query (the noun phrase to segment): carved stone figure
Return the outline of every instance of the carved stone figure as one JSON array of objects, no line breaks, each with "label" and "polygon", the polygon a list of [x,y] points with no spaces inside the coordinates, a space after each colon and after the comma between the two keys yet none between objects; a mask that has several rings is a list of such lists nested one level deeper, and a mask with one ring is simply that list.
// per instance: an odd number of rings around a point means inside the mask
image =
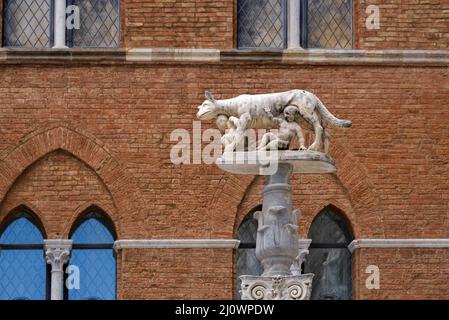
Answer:
[{"label": "carved stone figure", "polygon": [[[243,150],[243,148],[238,147],[242,144],[238,144],[236,140],[237,129],[239,126],[239,119],[233,116],[229,117],[225,115],[219,115],[217,118],[217,125],[220,130],[226,133],[222,136],[221,141],[225,148],[223,152],[231,152],[237,149]],[[242,143],[245,141],[240,141]]]},{"label": "carved stone figure", "polygon": [[[351,121],[339,119],[332,115],[318,98],[312,93],[302,90],[292,90],[287,92],[255,95],[242,95],[228,100],[215,100],[211,93],[206,92],[206,99],[200,107],[197,116],[200,120],[210,120],[217,117],[217,126],[226,133],[221,140],[225,147],[225,154],[217,159],[216,164],[225,171],[240,174],[254,174],[265,175],[262,209],[253,214],[258,223],[256,243],[256,256],[263,266],[263,273],[259,275],[241,275],[241,295],[244,300],[270,299],[291,300],[310,299],[313,274],[301,274],[301,266],[308,249],[301,247],[298,237],[298,220],[300,212],[293,209],[290,177],[294,173],[313,173],[318,174],[336,172],[335,162],[327,155],[328,140],[329,136],[325,131],[327,125],[343,127],[351,127]],[[250,149],[245,137],[249,137],[251,133],[248,129],[278,129],[277,133],[271,132],[263,135],[258,150],[284,150],[280,152],[262,152],[247,150],[240,152],[245,145]],[[306,152],[304,138],[300,124],[304,124],[315,132],[315,139]],[[287,150],[295,136],[299,141],[301,151]],[[323,145],[325,153],[321,153]]]},{"label": "carved stone figure", "polygon": [[244,137],[244,132],[248,129],[264,129],[277,128],[278,125],[273,118],[283,114],[284,110],[288,107],[294,107],[298,109],[298,116],[296,121],[305,123],[309,128],[313,129],[315,135],[315,139],[312,145],[307,149],[313,151],[321,151],[324,136],[324,148],[326,149],[328,145],[328,136],[325,130],[326,126],[349,127],[353,124],[348,120],[343,120],[336,118],[314,94],[303,90],[292,90],[286,92],[280,93],[249,95],[241,95],[231,99],[219,100],[215,100],[212,94],[207,91],[205,95],[206,99],[199,108],[197,118],[201,120],[210,120],[220,115],[232,116],[239,119],[235,134],[235,146],[242,141]]},{"label": "carved stone figure", "polygon": [[[264,134],[258,148],[257,149],[262,151],[265,150],[288,150],[291,142],[296,136],[300,144],[299,150],[303,151],[307,149],[304,147],[305,141],[304,136],[301,128],[299,124],[295,120],[295,116],[298,111],[299,110],[295,107],[288,106],[284,111],[283,117],[272,117],[273,122],[277,124],[279,129],[278,134],[272,132],[268,132]],[[271,114],[271,111],[267,113]]]}]

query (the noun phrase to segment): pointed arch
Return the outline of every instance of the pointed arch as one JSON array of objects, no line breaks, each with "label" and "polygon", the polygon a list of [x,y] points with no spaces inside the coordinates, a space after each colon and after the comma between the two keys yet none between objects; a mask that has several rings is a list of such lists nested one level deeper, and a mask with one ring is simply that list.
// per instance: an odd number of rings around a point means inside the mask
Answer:
[{"label": "pointed arch", "polygon": [[102,209],[97,205],[90,205],[83,209],[72,222],[70,229],[68,233],[68,238],[71,238],[76,230],[87,220],[91,218],[94,218],[100,221],[108,230],[111,234],[114,240],[118,239],[117,238],[117,230],[113,221],[110,215],[109,215]]},{"label": "pointed arch", "polygon": [[23,214],[27,215],[33,224],[35,225],[42,235],[43,239],[47,239],[47,233],[45,227],[46,224],[43,215],[41,214],[34,208],[29,204],[22,203],[12,208],[7,209],[7,214],[0,222],[0,237],[3,232],[13,221],[17,219],[18,216]]},{"label": "pointed arch", "polygon": [[[119,216],[126,214],[140,212],[146,207],[141,203],[143,198],[131,173],[127,172],[126,168],[119,162],[102,142],[89,134],[76,129],[56,125],[38,131],[26,136],[15,146],[0,154],[0,198],[3,201],[8,191],[23,172],[34,163],[50,153],[59,150],[65,151],[85,164],[94,171],[111,195]],[[121,219],[113,219],[117,222]]]}]

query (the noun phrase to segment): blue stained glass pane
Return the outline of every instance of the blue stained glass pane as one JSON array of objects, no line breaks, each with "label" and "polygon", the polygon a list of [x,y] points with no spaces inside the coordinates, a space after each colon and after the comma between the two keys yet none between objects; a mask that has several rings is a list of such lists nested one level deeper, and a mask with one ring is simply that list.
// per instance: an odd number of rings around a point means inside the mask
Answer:
[{"label": "blue stained glass pane", "polygon": [[43,236],[39,229],[26,217],[20,217],[12,222],[3,233],[0,237],[0,244],[43,244]]},{"label": "blue stained glass pane", "polygon": [[44,300],[46,297],[46,265],[42,250],[2,250],[0,253],[0,300]]},{"label": "blue stained glass pane", "polygon": [[112,249],[73,249],[71,257],[70,264],[79,267],[80,285],[79,289],[70,289],[68,295],[70,300],[114,300],[116,295],[116,265],[114,255]]},{"label": "blue stained glass pane", "polygon": [[[116,263],[113,251],[112,249],[73,249],[71,255],[70,264],[79,267],[80,285],[79,289],[70,289],[68,293],[69,300],[111,300],[115,299],[116,293]],[[74,244],[103,244],[112,243],[114,240],[113,236],[106,226],[101,222],[96,214],[91,214],[91,217],[87,218],[74,232],[72,238]]]},{"label": "blue stained glass pane", "polygon": [[[20,300],[44,300],[46,297],[46,265],[43,250],[39,249],[33,250],[24,250],[19,249],[15,250],[0,250],[0,300],[7,300],[11,299]],[[43,235],[35,225],[26,217],[22,215],[11,223],[8,226],[0,237],[0,244],[43,244]]]},{"label": "blue stained glass pane", "polygon": [[95,218],[89,218],[82,223],[76,230],[72,235],[72,239],[74,243],[84,244],[107,243],[113,243],[114,240],[112,235],[108,229],[107,229],[102,222]]}]

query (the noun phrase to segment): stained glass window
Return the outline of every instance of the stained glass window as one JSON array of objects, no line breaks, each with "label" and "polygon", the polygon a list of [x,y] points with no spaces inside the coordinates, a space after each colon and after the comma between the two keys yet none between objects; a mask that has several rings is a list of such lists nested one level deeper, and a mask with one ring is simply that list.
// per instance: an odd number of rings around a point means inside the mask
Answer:
[{"label": "stained glass window", "polygon": [[75,29],[67,30],[67,39],[69,47],[82,47],[113,48],[119,46],[120,27],[119,10],[120,5],[119,0],[92,0],[88,1],[82,0],[68,0],[68,4],[77,6],[79,8],[80,16],[80,29]]},{"label": "stained glass window", "polygon": [[81,224],[77,227],[72,236],[73,243],[73,247],[70,261],[70,265],[78,267],[80,276],[79,287],[68,290],[68,300],[114,300],[116,297],[116,261],[112,247],[114,240],[113,233],[107,222],[102,216],[95,213],[88,214]]},{"label": "stained glass window", "polygon": [[352,26],[353,22],[352,13],[352,0],[302,0],[301,15],[301,20],[302,46],[308,48],[323,48],[346,49],[352,48]]},{"label": "stained glass window", "polygon": [[6,47],[29,47],[40,48],[51,47],[51,43],[52,29],[51,31],[53,17],[52,4],[52,0],[5,0],[3,4],[3,45]]},{"label": "stained glass window", "polygon": [[[71,10],[76,5],[77,11],[67,10],[66,14],[69,24],[63,24],[66,35],[66,43],[67,47],[84,48],[114,48],[119,47],[120,39],[120,0],[67,0],[66,4]],[[54,41],[54,32],[57,27],[54,20],[55,10],[54,0],[3,0],[3,47],[52,48]],[[74,21],[80,21],[76,25]],[[74,19],[75,15],[79,18]]]},{"label": "stained glass window", "polygon": [[238,18],[238,35],[237,40],[239,48],[282,48],[286,47],[286,9],[287,5],[285,0],[239,0],[237,4],[238,6],[237,12]]},{"label": "stained glass window", "polygon": [[43,243],[44,238],[41,232],[34,222],[31,216],[25,213],[21,213],[8,225],[0,235],[0,300],[42,300],[46,299],[46,294],[47,271],[46,263],[44,258]]},{"label": "stained glass window", "polygon": [[263,268],[256,256],[256,243],[258,223],[253,217],[253,213],[249,213],[244,219],[238,229],[236,237],[242,242],[236,253],[236,275],[235,290],[236,288],[235,296],[240,299],[241,282],[239,278],[242,275],[259,275],[263,273]]},{"label": "stained glass window", "polygon": [[305,264],[305,273],[315,273],[312,285],[312,300],[347,300],[352,298],[352,271],[351,267],[352,259],[351,254],[347,247],[353,238],[349,229],[343,218],[338,214],[331,210],[325,209],[314,220],[310,228],[309,237],[312,241]]}]

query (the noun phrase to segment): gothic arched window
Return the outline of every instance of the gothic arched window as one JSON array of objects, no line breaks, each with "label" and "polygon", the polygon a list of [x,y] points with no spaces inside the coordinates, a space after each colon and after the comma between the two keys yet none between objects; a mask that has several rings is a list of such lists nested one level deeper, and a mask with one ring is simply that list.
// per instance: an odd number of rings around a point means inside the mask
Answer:
[{"label": "gothic arched window", "polygon": [[308,237],[312,240],[309,250],[309,254],[306,258],[305,267],[305,273],[315,273],[312,285],[312,300],[348,300],[352,298],[352,257],[347,245],[354,239],[345,220],[338,214],[330,209],[325,209],[317,215],[310,228]]},{"label": "gothic arched window", "polygon": [[27,213],[21,212],[13,217],[13,219],[7,224],[5,229],[0,230],[0,300],[43,300],[47,298],[47,265],[44,256],[43,246],[44,238],[43,234],[33,217]]},{"label": "gothic arched window", "polygon": [[73,241],[73,247],[69,264],[72,268],[74,267],[79,269],[79,281],[74,281],[78,285],[68,288],[68,300],[114,300],[116,297],[116,261],[113,249],[113,244],[115,237],[115,233],[112,224],[102,215],[94,212],[86,215],[73,232],[71,238]]},{"label": "gothic arched window", "polygon": [[250,213],[244,218],[237,231],[236,238],[240,241],[240,245],[236,252],[236,275],[235,290],[236,288],[235,296],[240,300],[240,294],[239,292],[241,284],[239,277],[242,275],[260,275],[263,271],[262,265],[256,256],[256,242],[258,225],[257,220],[253,218],[253,212]]}]

